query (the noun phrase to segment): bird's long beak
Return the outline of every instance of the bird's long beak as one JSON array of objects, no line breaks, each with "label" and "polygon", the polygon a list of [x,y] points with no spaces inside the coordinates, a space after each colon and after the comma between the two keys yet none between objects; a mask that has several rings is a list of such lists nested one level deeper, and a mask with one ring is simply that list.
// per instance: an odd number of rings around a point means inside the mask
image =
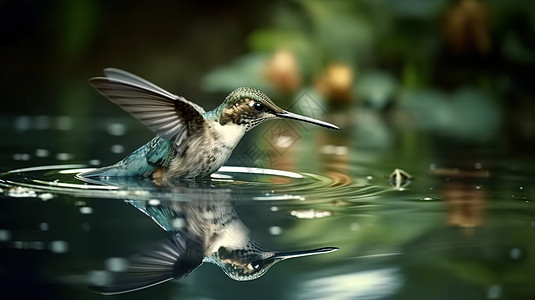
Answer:
[{"label": "bird's long beak", "polygon": [[278,261],[287,259],[307,256],[333,252],[339,249],[340,248],[334,247],[325,247],[323,248],[308,250],[289,252],[279,252],[274,254],[273,258]]},{"label": "bird's long beak", "polygon": [[332,129],[340,129],[339,127],[330,123],[318,120],[304,116],[283,110],[282,112],[276,113],[274,114],[277,116],[283,118],[291,119],[306,122],[324,127]]}]

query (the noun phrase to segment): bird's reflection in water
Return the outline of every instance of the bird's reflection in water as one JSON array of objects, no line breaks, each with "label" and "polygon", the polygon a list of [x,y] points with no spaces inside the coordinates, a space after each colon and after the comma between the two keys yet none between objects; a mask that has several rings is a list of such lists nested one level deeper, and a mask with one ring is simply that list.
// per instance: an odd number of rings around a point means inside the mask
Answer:
[{"label": "bird's reflection in water", "polygon": [[144,200],[126,200],[132,205],[151,218],[162,228],[171,234],[169,239],[150,251],[136,255],[127,260],[126,266],[119,271],[100,271],[97,276],[91,279],[90,288],[98,293],[113,294],[129,292],[153,286],[170,280],[185,277],[204,262],[216,264],[232,279],[242,281],[255,279],[263,275],[276,263],[285,259],[332,252],[339,248],[329,247],[310,250],[287,252],[270,251],[260,246],[250,237],[248,228],[243,224],[233,207],[232,193],[219,189],[199,187],[196,183],[192,189],[191,182],[189,188],[182,185],[172,187],[181,190],[194,189],[187,194],[194,199],[181,201],[148,199]]}]

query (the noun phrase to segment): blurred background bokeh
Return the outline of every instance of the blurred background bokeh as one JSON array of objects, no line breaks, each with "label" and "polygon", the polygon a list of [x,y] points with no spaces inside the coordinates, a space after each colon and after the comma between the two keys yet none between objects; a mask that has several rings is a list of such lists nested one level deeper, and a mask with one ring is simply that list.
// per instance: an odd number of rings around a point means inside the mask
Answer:
[{"label": "blurred background bokeh", "polygon": [[229,91],[239,86],[248,85],[263,89],[284,107],[305,90],[333,107],[366,107],[389,115],[395,126],[409,125],[473,143],[499,140],[520,151],[532,150],[535,137],[535,95],[532,80],[535,74],[535,7],[530,2],[517,0],[466,0],[256,1],[110,1],[76,0],[38,1],[0,1],[2,75],[1,86],[1,113],[9,115],[65,115],[83,120],[95,115],[118,115],[122,112],[98,96],[87,83],[88,78],[99,75],[104,67],[124,68],[210,109],[218,104]]}]

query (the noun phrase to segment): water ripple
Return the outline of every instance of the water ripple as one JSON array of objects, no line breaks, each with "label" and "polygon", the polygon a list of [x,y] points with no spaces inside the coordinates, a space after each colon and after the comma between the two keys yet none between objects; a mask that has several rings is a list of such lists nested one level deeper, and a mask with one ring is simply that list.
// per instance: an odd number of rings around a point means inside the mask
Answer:
[{"label": "water ripple", "polygon": [[330,172],[325,175],[310,173],[301,173],[272,169],[255,168],[231,166],[224,166],[208,180],[197,181],[187,180],[177,180],[163,186],[154,184],[149,179],[127,178],[115,178],[95,180],[79,178],[77,174],[91,169],[84,165],[54,165],[33,167],[13,170],[0,175],[0,185],[6,192],[8,196],[30,197],[42,194],[66,194],[78,197],[145,199],[149,198],[179,200],[195,199],[216,193],[221,197],[232,197],[238,200],[271,201],[298,201],[311,200],[315,201],[352,200],[374,196],[387,190],[388,186],[379,186],[371,184],[369,178],[361,178],[342,173]]}]

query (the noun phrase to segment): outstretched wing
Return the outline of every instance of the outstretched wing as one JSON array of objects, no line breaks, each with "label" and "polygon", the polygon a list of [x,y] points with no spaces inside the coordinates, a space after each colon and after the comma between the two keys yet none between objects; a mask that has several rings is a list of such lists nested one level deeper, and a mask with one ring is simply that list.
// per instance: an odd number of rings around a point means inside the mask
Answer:
[{"label": "outstretched wing", "polygon": [[180,155],[187,148],[185,141],[190,137],[192,133],[202,131],[205,121],[203,116],[204,110],[199,106],[183,98],[170,93],[159,87],[137,76],[121,70],[112,68],[109,68],[104,70],[106,77],[95,77],[88,81],[103,95],[129,113],[161,137],[174,142],[174,146]]},{"label": "outstretched wing", "polygon": [[110,295],[130,292],[150,287],[170,280],[174,278],[180,278],[186,276],[202,263],[202,257],[192,257],[187,254],[186,241],[179,235],[175,235],[168,241],[162,244],[157,248],[151,251],[133,256],[128,260],[125,270],[119,271],[103,271],[90,280],[89,284],[89,288],[95,292],[106,295]]}]

